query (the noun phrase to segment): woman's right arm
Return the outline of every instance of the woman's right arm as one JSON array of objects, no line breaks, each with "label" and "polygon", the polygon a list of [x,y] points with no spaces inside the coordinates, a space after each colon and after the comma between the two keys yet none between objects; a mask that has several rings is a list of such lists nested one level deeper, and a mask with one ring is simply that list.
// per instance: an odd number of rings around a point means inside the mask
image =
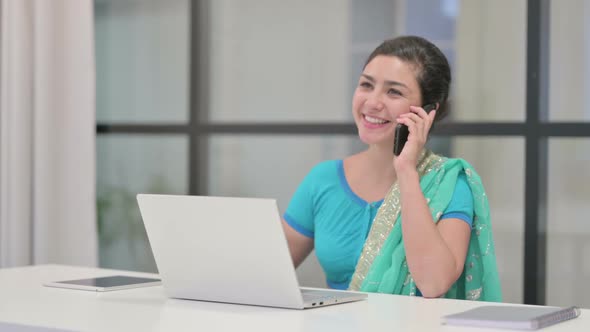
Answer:
[{"label": "woman's right arm", "polygon": [[282,218],[282,224],[285,235],[287,239],[289,249],[293,263],[296,268],[301,264],[314,248],[314,239],[301,234],[294,229]]}]

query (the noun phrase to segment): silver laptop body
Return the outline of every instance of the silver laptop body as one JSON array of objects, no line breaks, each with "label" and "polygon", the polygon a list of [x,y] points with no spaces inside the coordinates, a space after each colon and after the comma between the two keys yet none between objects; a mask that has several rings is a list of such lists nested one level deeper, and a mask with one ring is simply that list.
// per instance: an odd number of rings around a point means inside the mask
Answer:
[{"label": "silver laptop body", "polygon": [[361,300],[368,298],[366,293],[331,290],[314,290],[300,289],[283,230],[276,200],[272,199],[138,194],[137,199],[150,243],[166,294],[173,298],[301,309]]}]

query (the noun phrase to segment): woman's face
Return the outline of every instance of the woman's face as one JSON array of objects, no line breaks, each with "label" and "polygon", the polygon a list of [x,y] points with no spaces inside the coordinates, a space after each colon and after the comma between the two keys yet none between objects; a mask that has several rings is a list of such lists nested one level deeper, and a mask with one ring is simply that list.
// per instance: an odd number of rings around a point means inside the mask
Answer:
[{"label": "woman's face", "polygon": [[413,66],[393,56],[382,56],[377,56],[368,63],[362,73],[353,97],[352,104],[353,116],[358,129],[360,139],[365,143],[371,145],[375,144],[392,146],[396,123],[398,116],[409,111],[411,105],[417,106],[421,105],[421,95],[419,86],[416,80],[416,74]]}]

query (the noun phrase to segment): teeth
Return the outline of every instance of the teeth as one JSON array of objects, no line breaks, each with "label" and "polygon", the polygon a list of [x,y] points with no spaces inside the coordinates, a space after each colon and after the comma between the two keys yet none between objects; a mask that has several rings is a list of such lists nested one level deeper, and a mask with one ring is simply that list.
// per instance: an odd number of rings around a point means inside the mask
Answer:
[{"label": "teeth", "polygon": [[365,115],[365,118],[368,122],[376,124],[383,124],[389,121],[387,121],[380,119]]}]

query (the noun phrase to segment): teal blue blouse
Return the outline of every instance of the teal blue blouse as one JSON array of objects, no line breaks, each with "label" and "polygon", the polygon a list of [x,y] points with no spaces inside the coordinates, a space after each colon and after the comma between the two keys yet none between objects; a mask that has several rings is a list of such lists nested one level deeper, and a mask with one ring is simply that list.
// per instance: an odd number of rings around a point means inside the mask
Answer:
[{"label": "teal blue blouse", "polygon": [[[317,258],[325,273],[329,287],[339,289],[347,289],[373,220],[383,200],[372,202],[366,202],[352,191],[346,179],[342,160],[328,160],[315,166],[304,179],[295,192],[284,215],[284,219],[290,226],[303,235],[314,239],[314,244]],[[471,227],[473,218],[473,198],[465,174],[459,176],[453,197],[447,209],[440,219],[456,218],[466,221]]]}]

